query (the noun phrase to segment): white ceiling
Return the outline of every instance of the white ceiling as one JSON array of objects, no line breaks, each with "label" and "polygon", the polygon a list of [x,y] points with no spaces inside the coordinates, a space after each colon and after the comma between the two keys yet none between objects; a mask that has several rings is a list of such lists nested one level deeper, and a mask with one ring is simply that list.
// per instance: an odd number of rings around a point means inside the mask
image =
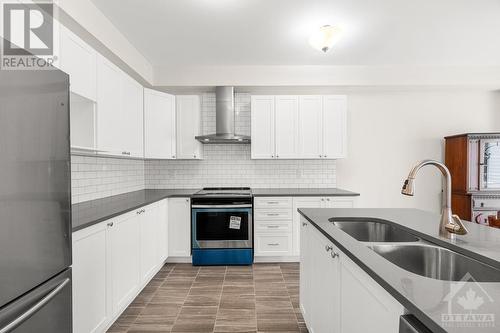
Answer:
[{"label": "white ceiling", "polygon": [[[96,5],[139,51],[155,66],[221,66],[282,65],[495,65],[500,65],[500,0],[231,0],[92,0]],[[311,48],[307,41],[312,29],[325,24],[340,25],[344,32],[343,37],[330,53],[323,54]]]}]

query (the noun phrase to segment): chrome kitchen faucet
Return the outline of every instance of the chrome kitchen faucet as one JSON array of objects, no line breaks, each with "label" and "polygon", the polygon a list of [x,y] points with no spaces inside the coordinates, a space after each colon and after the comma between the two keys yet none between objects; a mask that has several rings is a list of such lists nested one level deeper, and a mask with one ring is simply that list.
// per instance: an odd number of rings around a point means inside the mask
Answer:
[{"label": "chrome kitchen faucet", "polygon": [[433,160],[423,160],[413,167],[403,185],[401,192],[403,195],[412,196],[414,195],[414,181],[419,170],[426,165],[432,165],[438,168],[441,172],[444,178],[443,200],[442,207],[442,214],[439,229],[439,235],[448,238],[454,238],[455,234],[464,235],[468,233],[468,231],[458,216],[453,214],[451,208],[451,176],[449,170],[443,163]]}]

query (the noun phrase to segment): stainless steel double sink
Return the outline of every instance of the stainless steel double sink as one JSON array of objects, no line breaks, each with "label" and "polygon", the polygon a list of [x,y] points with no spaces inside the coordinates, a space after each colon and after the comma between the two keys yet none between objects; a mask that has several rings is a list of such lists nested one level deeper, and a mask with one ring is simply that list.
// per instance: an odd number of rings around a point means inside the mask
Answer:
[{"label": "stainless steel double sink", "polygon": [[460,281],[469,273],[477,282],[500,282],[500,270],[476,260],[450,250],[422,240],[418,237],[407,231],[388,222],[365,218],[331,218],[330,221],[337,227],[357,240],[365,243],[368,247],[387,260],[403,269],[418,275],[434,279],[449,281]]}]

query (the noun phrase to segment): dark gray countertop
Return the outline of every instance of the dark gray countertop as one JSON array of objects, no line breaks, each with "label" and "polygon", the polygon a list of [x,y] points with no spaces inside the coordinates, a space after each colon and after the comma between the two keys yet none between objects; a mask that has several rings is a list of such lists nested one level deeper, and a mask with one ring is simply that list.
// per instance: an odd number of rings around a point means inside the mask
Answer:
[{"label": "dark gray countertop", "polygon": [[359,196],[359,193],[357,193],[337,188],[252,188],[253,195],[254,197],[279,196]]},{"label": "dark gray countertop", "polygon": [[[414,209],[299,209],[300,213],[403,305],[408,311],[414,315],[434,332],[465,333],[500,332],[500,283],[450,282],[423,277],[400,268],[382,257],[332,224],[328,219],[334,217],[362,217],[382,219],[398,225],[425,240],[487,263],[500,269],[500,229],[491,228],[467,222],[468,234],[463,236],[457,236],[456,240],[449,240],[439,236],[438,231],[440,216],[432,213]],[[472,313],[494,314],[496,321],[496,327],[486,327],[476,328],[452,326],[448,327],[441,319],[442,314],[448,314],[448,303],[444,298],[449,294],[452,287],[479,290],[486,294],[481,296],[484,303],[478,310]],[[455,307],[462,310],[453,313],[469,313],[455,303]]]},{"label": "dark gray countertop", "polygon": [[[80,203],[72,205],[72,228],[73,232],[90,226],[127,212],[163,199],[171,197],[190,197],[200,189],[156,189],[158,190],[146,189],[108,197]],[[257,189],[252,189],[254,196],[355,196],[360,195],[356,193],[334,188],[316,189],[300,189],[296,188],[278,189],[270,189],[261,188]]]},{"label": "dark gray countertop", "polygon": [[160,189],[158,190],[141,190],[90,201],[88,201],[72,205],[72,228],[73,232],[122,214],[127,212],[169,197],[189,197],[199,189]]}]

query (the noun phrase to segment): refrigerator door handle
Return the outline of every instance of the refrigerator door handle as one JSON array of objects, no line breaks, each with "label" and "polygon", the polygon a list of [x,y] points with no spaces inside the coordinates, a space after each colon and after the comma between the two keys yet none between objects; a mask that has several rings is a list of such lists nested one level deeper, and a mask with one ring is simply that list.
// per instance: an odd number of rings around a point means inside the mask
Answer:
[{"label": "refrigerator door handle", "polygon": [[4,327],[0,329],[0,333],[8,333],[10,332],[28,319],[32,316],[54,298],[70,281],[70,279],[66,278],[54,288],[44,297],[30,308]]}]

